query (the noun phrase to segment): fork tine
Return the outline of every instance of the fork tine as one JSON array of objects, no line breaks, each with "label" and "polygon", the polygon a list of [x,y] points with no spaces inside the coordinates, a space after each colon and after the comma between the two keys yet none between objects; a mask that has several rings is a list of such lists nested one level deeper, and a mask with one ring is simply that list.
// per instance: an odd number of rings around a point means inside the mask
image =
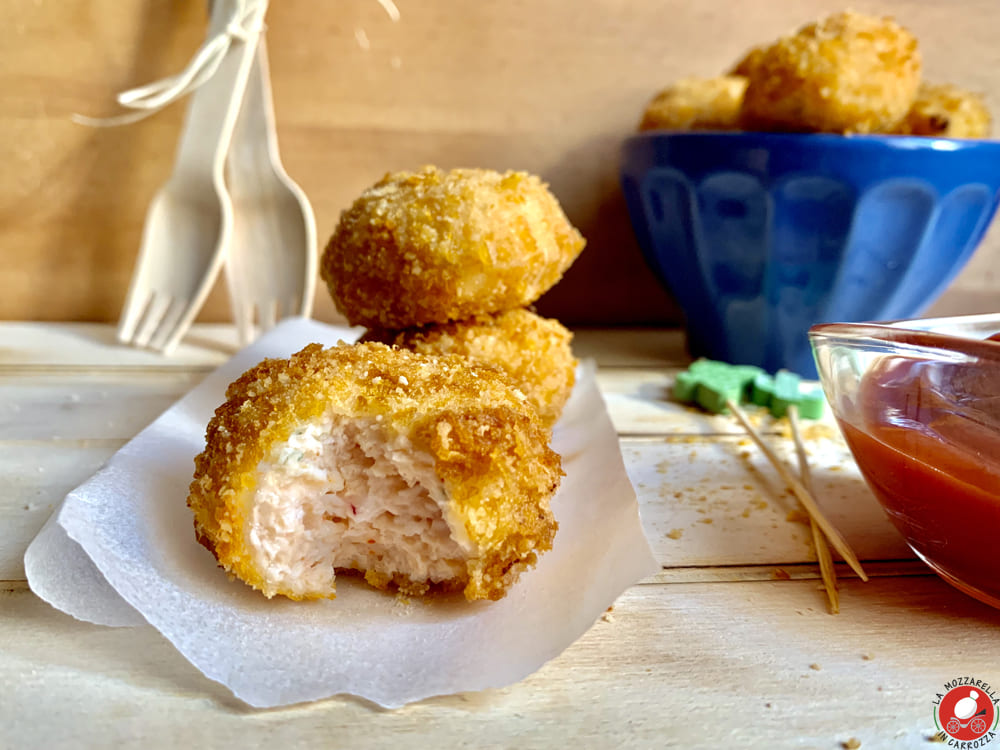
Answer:
[{"label": "fork tine", "polygon": [[237,329],[238,339],[240,346],[248,345],[253,339],[253,320],[254,312],[252,304],[242,304],[234,299],[231,306]]},{"label": "fork tine", "polygon": [[299,295],[294,295],[286,300],[286,304],[281,317],[293,317],[301,315],[301,299]]},{"label": "fork tine", "polygon": [[183,299],[174,299],[169,301],[169,306],[162,317],[162,321],[148,342],[148,346],[153,349],[159,351],[163,350],[171,334],[176,330],[179,319],[184,314],[185,310],[189,303]]},{"label": "fork tine", "polygon": [[170,297],[162,292],[154,292],[148,306],[143,320],[133,340],[136,346],[145,347],[160,326],[162,321],[170,306]]},{"label": "fork tine", "polygon": [[119,322],[117,337],[118,341],[124,344],[131,343],[135,335],[136,329],[151,301],[152,294],[141,295],[134,289],[130,289]]},{"label": "fork tine", "polygon": [[203,300],[198,295],[192,300],[185,301],[182,312],[177,318],[176,322],[169,334],[163,337],[163,344],[160,350],[163,354],[168,355],[174,350],[190,327],[200,308],[200,304]]},{"label": "fork tine", "polygon": [[278,312],[278,300],[270,300],[261,304],[258,309],[258,316],[262,332],[269,330],[275,326]]}]

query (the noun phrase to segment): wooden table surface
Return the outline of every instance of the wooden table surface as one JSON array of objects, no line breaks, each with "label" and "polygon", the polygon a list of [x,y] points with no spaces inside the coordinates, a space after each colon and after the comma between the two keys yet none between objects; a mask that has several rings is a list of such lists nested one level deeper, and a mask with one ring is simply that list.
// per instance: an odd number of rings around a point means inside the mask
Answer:
[{"label": "wooden table surface", "polygon": [[[663,569],[632,588],[578,642],[526,680],[504,689],[441,697],[389,712],[353,698],[337,698],[280,710],[252,710],[203,676],[152,628],[110,629],[79,622],[34,597],[25,581],[22,557],[28,543],[67,491],[85,479],[128,439],[233,352],[233,333],[228,326],[199,326],[173,358],[115,346],[111,326],[84,324],[0,323],[0,687],[0,748],[304,746],[317,747],[534,747],[823,748],[933,747],[933,702],[946,681],[966,675],[1000,685],[1000,614],[951,589],[912,557],[864,485],[836,432],[827,422],[807,428],[817,498],[865,563],[872,580],[863,584],[841,565],[841,614],[828,615],[805,525],[787,519],[794,501],[730,418],[698,414],[666,400],[673,374],[687,364],[680,333],[666,331],[578,331],[577,355],[598,360],[598,375],[639,500],[645,531]],[[778,422],[761,420],[779,454],[792,457],[791,442]]]}]

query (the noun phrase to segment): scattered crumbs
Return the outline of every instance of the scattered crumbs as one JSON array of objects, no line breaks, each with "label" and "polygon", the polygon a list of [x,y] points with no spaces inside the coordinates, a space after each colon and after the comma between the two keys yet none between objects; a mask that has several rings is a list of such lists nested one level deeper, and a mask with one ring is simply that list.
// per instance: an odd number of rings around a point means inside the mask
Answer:
[{"label": "scattered crumbs", "polygon": [[869,653],[865,653],[861,655],[861,658],[866,661],[870,661],[874,658],[873,654]]},{"label": "scattered crumbs", "polygon": [[614,610],[614,605],[611,605],[607,607],[606,612],[613,612]]},{"label": "scattered crumbs", "polygon": [[615,619],[614,615],[609,612],[606,612],[602,614],[600,619],[604,622],[609,623],[614,623]]},{"label": "scattered crumbs", "polygon": [[681,538],[683,534],[683,530],[678,528],[674,528],[669,531],[666,535],[669,539],[677,540]]},{"label": "scattered crumbs", "polygon": [[793,523],[798,523],[808,525],[810,522],[810,516],[797,508],[789,511],[786,517],[786,522]]},{"label": "scattered crumbs", "polygon": [[934,733],[927,736],[926,739],[928,742],[937,743],[943,743],[946,741],[946,737],[943,731]]},{"label": "scattered crumbs", "polygon": [[714,523],[713,518],[709,517],[705,518],[703,518],[698,521],[699,523],[706,524],[710,524]]},{"label": "scattered crumbs", "polygon": [[856,750],[861,747],[861,741],[854,737],[852,737],[842,742],[841,745],[846,750]]},{"label": "scattered crumbs", "polygon": [[[822,667],[817,663],[811,663],[809,666],[810,669],[814,671],[821,671]],[[856,747],[858,746],[853,746]]]}]

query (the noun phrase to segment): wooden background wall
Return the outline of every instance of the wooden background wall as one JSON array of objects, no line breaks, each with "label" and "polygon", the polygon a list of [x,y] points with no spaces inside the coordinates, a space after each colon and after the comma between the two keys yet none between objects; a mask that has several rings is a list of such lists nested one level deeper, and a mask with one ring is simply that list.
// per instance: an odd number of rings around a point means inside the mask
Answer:
[{"label": "wooden background wall", "polygon": [[[713,74],[729,66],[747,48],[844,5],[823,0],[396,0],[402,17],[394,24],[375,0],[274,0],[267,19],[281,147],[287,168],[313,200],[322,242],[354,195],[387,171],[425,164],[527,169],[545,177],[591,245],[561,284],[543,300],[542,311],[578,323],[676,322],[678,311],[645,270],[631,234],[617,184],[617,151],[653,91],[679,76]],[[169,171],[184,107],[179,104],[145,122],[120,129],[92,129],[71,123],[71,113],[110,114],[115,92],[179,71],[204,38],[204,0],[5,0],[0,49],[0,319],[116,320],[136,256],[146,205]],[[859,10],[893,14],[922,41],[927,76],[983,90],[995,112],[1000,110],[1000,4],[994,0],[884,0],[854,5]],[[997,310],[996,278],[1000,272],[1000,229],[995,229],[935,312]],[[226,294],[218,287],[203,312],[203,320],[228,320]],[[333,305],[320,289],[316,316],[335,320]]]}]

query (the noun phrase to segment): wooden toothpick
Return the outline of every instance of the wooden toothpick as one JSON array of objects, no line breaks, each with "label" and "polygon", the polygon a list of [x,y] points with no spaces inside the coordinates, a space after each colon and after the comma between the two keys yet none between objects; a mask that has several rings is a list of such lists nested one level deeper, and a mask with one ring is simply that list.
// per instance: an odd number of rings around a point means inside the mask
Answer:
[{"label": "wooden toothpick", "polygon": [[824,515],[810,493],[770,448],[749,421],[746,415],[732,399],[728,399],[726,405],[764,454],[784,481],[797,497],[809,515],[817,524],[834,548],[863,581],[867,582],[868,578],[857,558],[846,541]]},{"label": "wooden toothpick", "polygon": [[[815,518],[810,515],[810,528],[822,578],[829,602],[829,609],[832,615],[839,613],[839,596],[837,588],[836,573],[827,540],[824,536]],[[787,412],[796,449],[800,477],[803,485],[810,494],[814,494],[812,479],[804,442],[800,431],[797,405],[792,404]]]}]

